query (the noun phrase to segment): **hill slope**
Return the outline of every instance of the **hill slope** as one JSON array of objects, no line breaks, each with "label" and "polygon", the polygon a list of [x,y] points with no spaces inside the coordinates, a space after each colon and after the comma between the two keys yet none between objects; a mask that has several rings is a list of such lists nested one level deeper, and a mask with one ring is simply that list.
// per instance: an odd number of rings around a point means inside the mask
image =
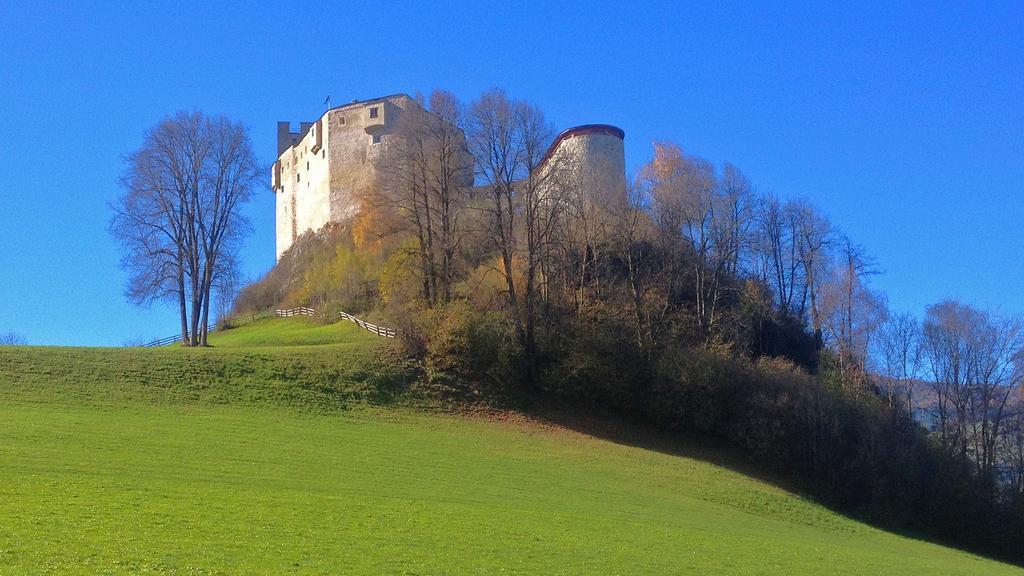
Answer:
[{"label": "hill slope", "polygon": [[[151,350],[0,348],[0,519],[0,572],[154,574],[320,573],[767,574],[1015,574],[1020,570],[964,553],[873,529],[764,483],[706,462],[617,444],[539,424],[512,424],[383,405],[399,394],[395,377],[380,374],[373,352],[380,343],[342,325],[326,329],[288,319],[224,334],[214,350]],[[283,335],[307,346],[268,347]]]}]

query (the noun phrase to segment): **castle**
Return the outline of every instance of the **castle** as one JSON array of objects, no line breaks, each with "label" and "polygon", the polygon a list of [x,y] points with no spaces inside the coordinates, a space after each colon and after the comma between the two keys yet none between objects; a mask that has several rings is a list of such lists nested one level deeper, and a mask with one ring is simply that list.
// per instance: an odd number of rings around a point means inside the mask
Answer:
[{"label": "castle", "polygon": [[[374,161],[390,138],[401,137],[403,125],[399,120],[402,115],[420,107],[416,100],[403,93],[369,100],[359,101],[329,109],[316,122],[301,122],[298,132],[291,132],[290,122],[278,122],[278,157],[273,167],[271,184],[276,196],[276,251],[278,259],[305,231],[317,231],[327,224],[346,222],[358,212],[357,192],[373,184],[379,174]],[[617,127],[601,124],[588,124],[567,129],[558,135],[545,154],[543,166],[573,164],[581,183],[597,201],[607,205],[625,198],[624,132]]]}]

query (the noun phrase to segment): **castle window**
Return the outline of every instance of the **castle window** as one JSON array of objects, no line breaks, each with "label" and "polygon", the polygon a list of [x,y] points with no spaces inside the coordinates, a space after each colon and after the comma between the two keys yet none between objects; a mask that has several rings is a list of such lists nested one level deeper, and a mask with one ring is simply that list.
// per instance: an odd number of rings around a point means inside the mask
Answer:
[{"label": "castle window", "polygon": [[340,124],[343,125],[345,124],[345,118],[346,117],[342,116],[340,118]]},{"label": "castle window", "polygon": [[297,173],[296,176],[296,180],[297,182],[301,181],[301,174]]},{"label": "castle window", "polygon": [[310,168],[310,163],[311,162],[307,161],[307,170],[311,169]]},{"label": "castle window", "polygon": [[381,140],[381,135],[377,134],[373,134],[375,135],[372,135],[372,144],[380,144]]},{"label": "castle window", "polygon": [[378,107],[374,107],[370,108],[370,118],[373,119],[378,118]]}]

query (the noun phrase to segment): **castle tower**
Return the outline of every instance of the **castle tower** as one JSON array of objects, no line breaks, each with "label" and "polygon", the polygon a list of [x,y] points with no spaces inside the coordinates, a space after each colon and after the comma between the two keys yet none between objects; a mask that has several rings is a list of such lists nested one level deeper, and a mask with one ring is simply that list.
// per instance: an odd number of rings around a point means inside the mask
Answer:
[{"label": "castle tower", "polygon": [[560,133],[555,139],[545,156],[544,163],[560,170],[571,172],[575,187],[589,196],[592,201],[610,208],[624,208],[627,200],[626,193],[624,148],[624,131],[617,127],[604,124],[589,124],[570,128]]}]

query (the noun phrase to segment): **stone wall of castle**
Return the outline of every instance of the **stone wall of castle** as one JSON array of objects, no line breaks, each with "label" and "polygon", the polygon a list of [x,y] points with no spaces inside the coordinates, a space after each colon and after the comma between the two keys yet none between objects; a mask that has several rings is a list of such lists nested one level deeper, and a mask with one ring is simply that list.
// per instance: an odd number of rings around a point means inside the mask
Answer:
[{"label": "stone wall of castle", "polygon": [[302,232],[318,230],[329,222],[343,222],[351,218],[358,210],[357,194],[373,184],[377,176],[374,160],[390,136],[394,134],[403,111],[419,104],[407,95],[396,95],[332,108],[315,122],[302,124],[299,132],[294,133],[287,129],[287,123],[279,123],[279,157],[274,167],[272,183],[276,196],[276,251],[278,260]]},{"label": "stone wall of castle", "polygon": [[307,229],[317,230],[329,221],[329,166],[326,149],[323,145],[315,151],[316,133],[320,126],[318,122],[296,138],[296,144],[286,148],[275,163],[272,183],[276,196],[276,249],[278,258]]}]

